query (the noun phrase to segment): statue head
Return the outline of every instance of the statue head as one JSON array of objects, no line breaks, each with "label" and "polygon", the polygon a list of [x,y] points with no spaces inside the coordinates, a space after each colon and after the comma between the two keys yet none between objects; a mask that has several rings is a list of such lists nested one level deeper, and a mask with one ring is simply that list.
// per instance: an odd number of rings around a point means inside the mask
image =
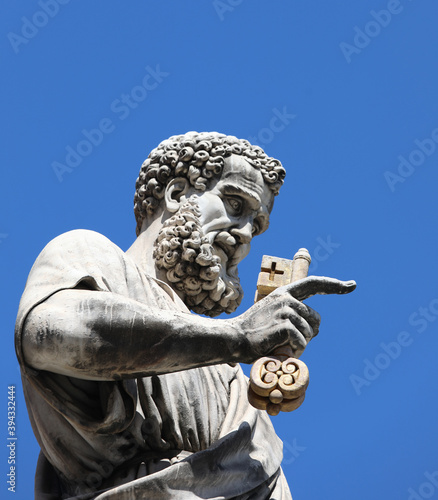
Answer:
[{"label": "statue head", "polygon": [[238,277],[237,264],[248,254],[252,237],[267,229],[274,198],[283,183],[285,171],[280,162],[267,156],[260,147],[253,146],[247,141],[217,133],[202,133],[190,132],[184,135],[173,136],[154,149],[143,164],[136,185],[134,208],[137,221],[137,234],[141,233],[152,216],[163,213],[162,227],[154,244],[154,258],[156,268],[164,272],[166,281],[181,294],[187,306],[197,313],[215,316],[223,312],[234,312],[243,296]]}]

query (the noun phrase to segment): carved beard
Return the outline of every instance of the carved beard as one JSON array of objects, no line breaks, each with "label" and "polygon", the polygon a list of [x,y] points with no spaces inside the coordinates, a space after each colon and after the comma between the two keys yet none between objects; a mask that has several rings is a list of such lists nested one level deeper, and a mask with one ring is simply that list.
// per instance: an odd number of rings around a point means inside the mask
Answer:
[{"label": "carved beard", "polygon": [[213,245],[214,241],[223,248],[227,248],[229,257],[232,252],[231,242],[236,243],[232,236],[225,231],[204,235],[199,219],[200,215],[196,196],[192,196],[187,202],[183,204],[175,215],[165,221],[154,244],[153,255],[156,267],[161,270],[165,270],[168,282],[177,290],[184,293],[184,301],[188,307],[196,313],[214,317],[224,312],[229,313],[234,312],[242,300],[243,292],[238,275],[236,264],[228,262],[226,267],[222,265],[220,257],[216,253]]}]

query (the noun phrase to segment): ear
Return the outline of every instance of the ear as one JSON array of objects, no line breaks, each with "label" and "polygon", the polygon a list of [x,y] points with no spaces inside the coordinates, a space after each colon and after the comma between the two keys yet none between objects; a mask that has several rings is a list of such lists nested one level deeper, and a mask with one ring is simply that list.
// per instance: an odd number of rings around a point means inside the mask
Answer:
[{"label": "ear", "polygon": [[186,200],[185,195],[188,191],[190,186],[189,181],[185,178],[179,177],[173,179],[167,184],[164,195],[165,205],[167,210],[172,213],[176,212],[179,208],[182,202]]}]

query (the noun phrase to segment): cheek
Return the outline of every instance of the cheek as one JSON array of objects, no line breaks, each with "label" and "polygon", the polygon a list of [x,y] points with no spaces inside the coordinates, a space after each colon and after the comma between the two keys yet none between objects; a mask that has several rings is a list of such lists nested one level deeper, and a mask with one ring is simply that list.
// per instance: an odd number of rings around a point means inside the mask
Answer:
[{"label": "cheek", "polygon": [[202,225],[204,233],[207,234],[208,232],[222,230],[229,229],[230,225],[230,220],[228,217],[224,216],[219,216],[203,224]]},{"label": "cheek", "polygon": [[201,214],[200,219],[201,224],[205,232],[215,229],[225,224],[229,223],[229,218],[221,198],[209,195],[209,193],[205,193],[204,195],[200,196],[198,201]]}]

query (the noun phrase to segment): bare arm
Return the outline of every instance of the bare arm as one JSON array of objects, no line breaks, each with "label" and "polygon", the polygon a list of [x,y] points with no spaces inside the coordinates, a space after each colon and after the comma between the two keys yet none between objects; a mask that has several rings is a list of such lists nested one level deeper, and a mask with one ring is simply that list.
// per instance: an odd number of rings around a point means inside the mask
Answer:
[{"label": "bare arm", "polygon": [[58,292],[32,310],[26,320],[23,333],[23,351],[26,362],[35,369],[46,370],[74,377],[95,380],[110,380],[178,371],[198,366],[235,361],[239,341],[237,333],[226,321],[214,320],[182,312],[154,309],[134,300],[111,293],[75,289]]},{"label": "bare arm", "polygon": [[[307,343],[318,331],[319,315],[292,296],[300,292],[300,301],[304,299],[303,289],[292,284],[280,289],[256,304],[243,314],[235,318],[224,320],[205,318],[192,314],[151,308],[139,302],[111,293],[77,289],[60,291],[33,309],[27,317],[23,331],[23,350],[25,361],[34,368],[90,380],[110,380],[173,372],[201,366],[231,362],[251,362],[281,345],[290,344],[300,355]],[[315,293],[346,293],[347,285],[337,280],[331,280],[331,290],[326,292],[327,284],[314,285],[309,296]]]}]

